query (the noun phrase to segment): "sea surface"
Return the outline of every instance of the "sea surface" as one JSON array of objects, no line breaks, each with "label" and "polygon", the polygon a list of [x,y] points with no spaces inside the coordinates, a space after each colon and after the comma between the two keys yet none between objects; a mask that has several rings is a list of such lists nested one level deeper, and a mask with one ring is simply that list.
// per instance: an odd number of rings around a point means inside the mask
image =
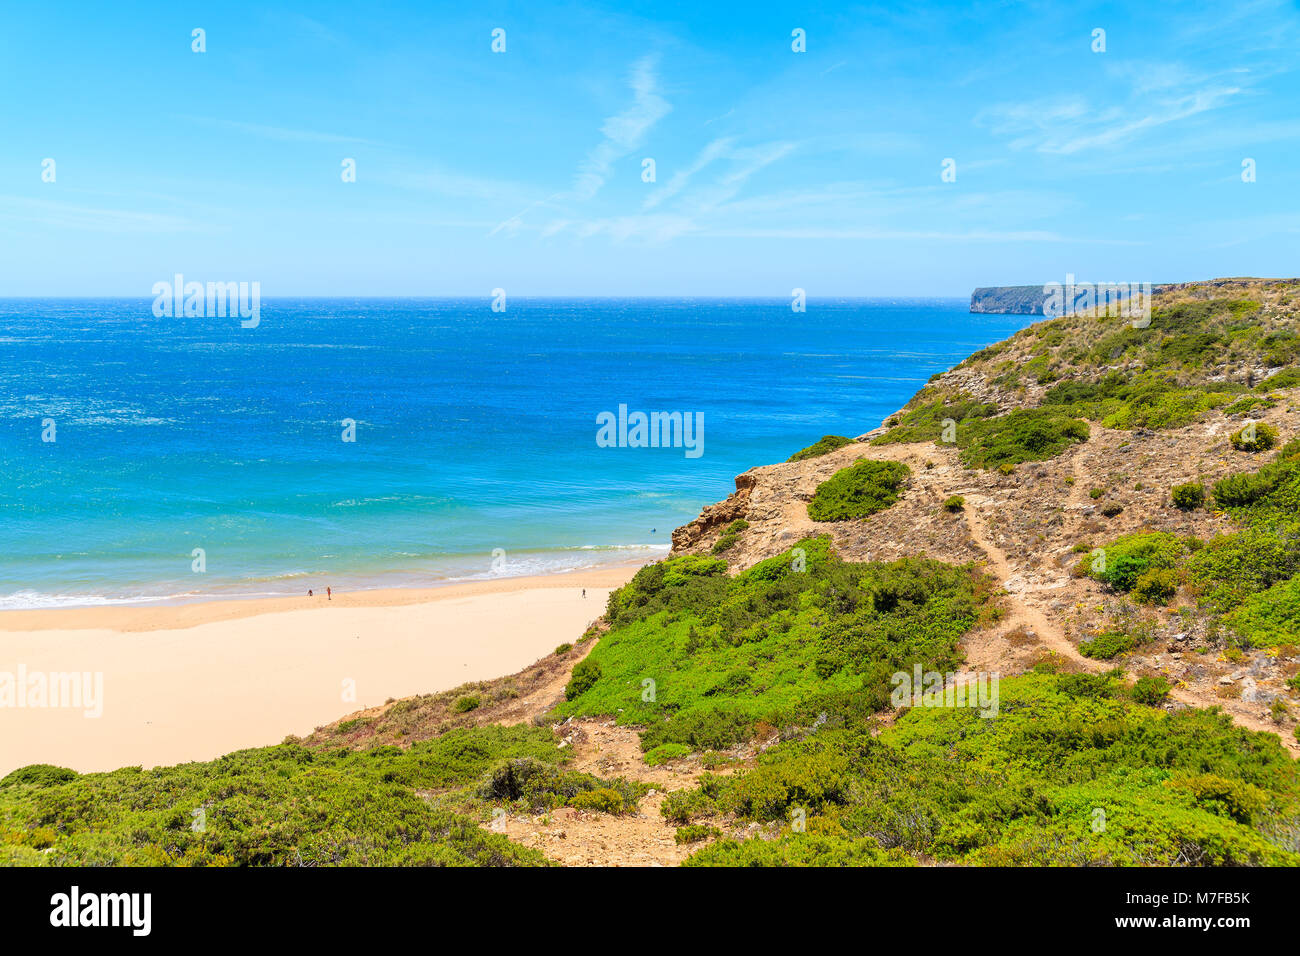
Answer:
[{"label": "sea surface", "polygon": [[[0,299],[0,609],[177,601],[305,593],[307,589],[425,586],[453,580],[550,572],[663,555],[674,529],[734,490],[733,476],[753,466],[780,461],[826,434],[861,435],[898,408],[932,375],[1026,324],[1030,317],[968,314],[968,300],[809,300],[806,313],[794,313],[785,299],[512,299],[501,313],[485,299],[280,299],[263,301],[256,329],[229,318],[157,318],[144,299]],[[635,411],[703,415],[702,453],[693,458],[684,447],[600,447],[596,416]],[[355,421],[355,441],[345,441],[345,420]]]}]

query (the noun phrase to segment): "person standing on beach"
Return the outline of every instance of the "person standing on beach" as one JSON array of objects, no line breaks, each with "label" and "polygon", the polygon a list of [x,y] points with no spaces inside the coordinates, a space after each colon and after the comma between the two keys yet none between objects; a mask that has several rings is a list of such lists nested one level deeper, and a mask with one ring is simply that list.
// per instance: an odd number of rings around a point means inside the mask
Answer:
[{"label": "person standing on beach", "polygon": [[585,589],[586,588],[582,589],[582,596],[585,600],[586,592],[585,594]]},{"label": "person standing on beach", "polygon": [[313,590],[311,589],[310,588],[308,593],[309,597],[315,596],[313,594]]},{"label": "person standing on beach", "polygon": [[327,586],[327,600],[332,600],[332,591],[331,587]]}]

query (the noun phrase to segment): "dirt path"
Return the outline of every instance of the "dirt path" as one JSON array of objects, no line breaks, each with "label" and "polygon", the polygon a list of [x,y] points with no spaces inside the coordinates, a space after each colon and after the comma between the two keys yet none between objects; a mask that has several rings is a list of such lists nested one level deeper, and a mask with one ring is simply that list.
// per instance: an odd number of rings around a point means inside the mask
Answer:
[{"label": "dirt path", "polygon": [[513,841],[537,849],[552,859],[570,866],[675,866],[705,844],[676,844],[676,827],[661,815],[660,809],[667,792],[695,786],[702,769],[697,760],[684,759],[655,767],[645,766],[637,731],[618,725],[612,720],[586,719],[561,724],[562,747],[571,748],[570,768],[607,779],[622,777],[652,787],[633,813],[614,815],[564,807],[543,815],[508,817],[498,829]]},{"label": "dirt path", "polygon": [[[1079,669],[1095,672],[1110,669],[1114,664],[1084,657],[1060,627],[1041,609],[1026,601],[1024,592],[1033,590],[1028,580],[1013,567],[1005,552],[992,540],[981,506],[997,505],[992,498],[986,497],[970,504],[965,515],[972,541],[987,555],[987,567],[1007,593],[1008,615],[1001,621],[994,635],[974,635],[967,650],[968,663],[975,668],[989,668],[1005,661],[1005,636],[1025,627],[1046,647]],[[1168,694],[1171,698],[1187,706],[1202,708],[1218,706],[1238,725],[1252,730],[1275,734],[1293,757],[1300,757],[1300,742],[1281,733],[1276,725],[1267,720],[1237,711],[1223,700],[1180,687],[1173,687]],[[1083,478],[1077,456],[1073,465],[1075,480],[1066,506],[1083,503]],[[990,639],[1001,636],[1002,641]]]}]

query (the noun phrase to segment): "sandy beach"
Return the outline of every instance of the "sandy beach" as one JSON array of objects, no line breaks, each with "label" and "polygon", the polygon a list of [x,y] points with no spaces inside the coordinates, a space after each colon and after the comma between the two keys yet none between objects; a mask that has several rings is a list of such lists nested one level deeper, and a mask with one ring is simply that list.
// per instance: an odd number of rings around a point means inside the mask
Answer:
[{"label": "sandy beach", "polygon": [[88,717],[82,707],[0,706],[0,775],[30,763],[48,763],[89,771],[210,759],[233,750],[270,744],[387,699],[440,691],[463,683],[511,674],[577,636],[603,612],[608,593],[632,577],[635,565],[560,574],[464,583],[435,588],[336,593],[329,602],[325,596],[225,601],[173,606],[76,608],[0,612],[0,674],[102,673],[102,715]]}]

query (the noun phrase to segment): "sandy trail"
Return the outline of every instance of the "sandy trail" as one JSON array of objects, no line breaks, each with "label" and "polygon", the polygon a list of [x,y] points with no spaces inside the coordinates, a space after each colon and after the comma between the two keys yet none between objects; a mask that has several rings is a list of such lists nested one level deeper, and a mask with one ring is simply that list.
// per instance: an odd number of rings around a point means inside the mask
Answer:
[{"label": "sandy trail", "polygon": [[[1093,660],[1082,655],[1060,627],[1042,610],[1026,601],[1023,594],[1033,589],[1027,584],[1017,591],[1007,590],[1008,615],[999,623],[1003,634],[1022,626],[1029,628],[1043,645],[1082,669],[1097,672],[1113,668],[1113,662]],[[1018,574],[1005,553],[992,539],[980,506],[989,506],[991,499],[982,499],[967,509],[966,518],[972,539],[987,556],[987,568],[1005,589]],[[1238,725],[1253,730],[1277,735],[1286,749],[1294,756],[1300,756],[1300,742],[1279,732],[1277,726],[1266,720],[1239,712],[1225,705],[1225,701],[1181,687],[1173,687],[1168,694],[1171,698],[1185,705],[1200,708],[1219,707]],[[1068,501],[1074,504],[1081,503],[1084,484],[1077,457],[1073,466],[1076,479]]]}]

